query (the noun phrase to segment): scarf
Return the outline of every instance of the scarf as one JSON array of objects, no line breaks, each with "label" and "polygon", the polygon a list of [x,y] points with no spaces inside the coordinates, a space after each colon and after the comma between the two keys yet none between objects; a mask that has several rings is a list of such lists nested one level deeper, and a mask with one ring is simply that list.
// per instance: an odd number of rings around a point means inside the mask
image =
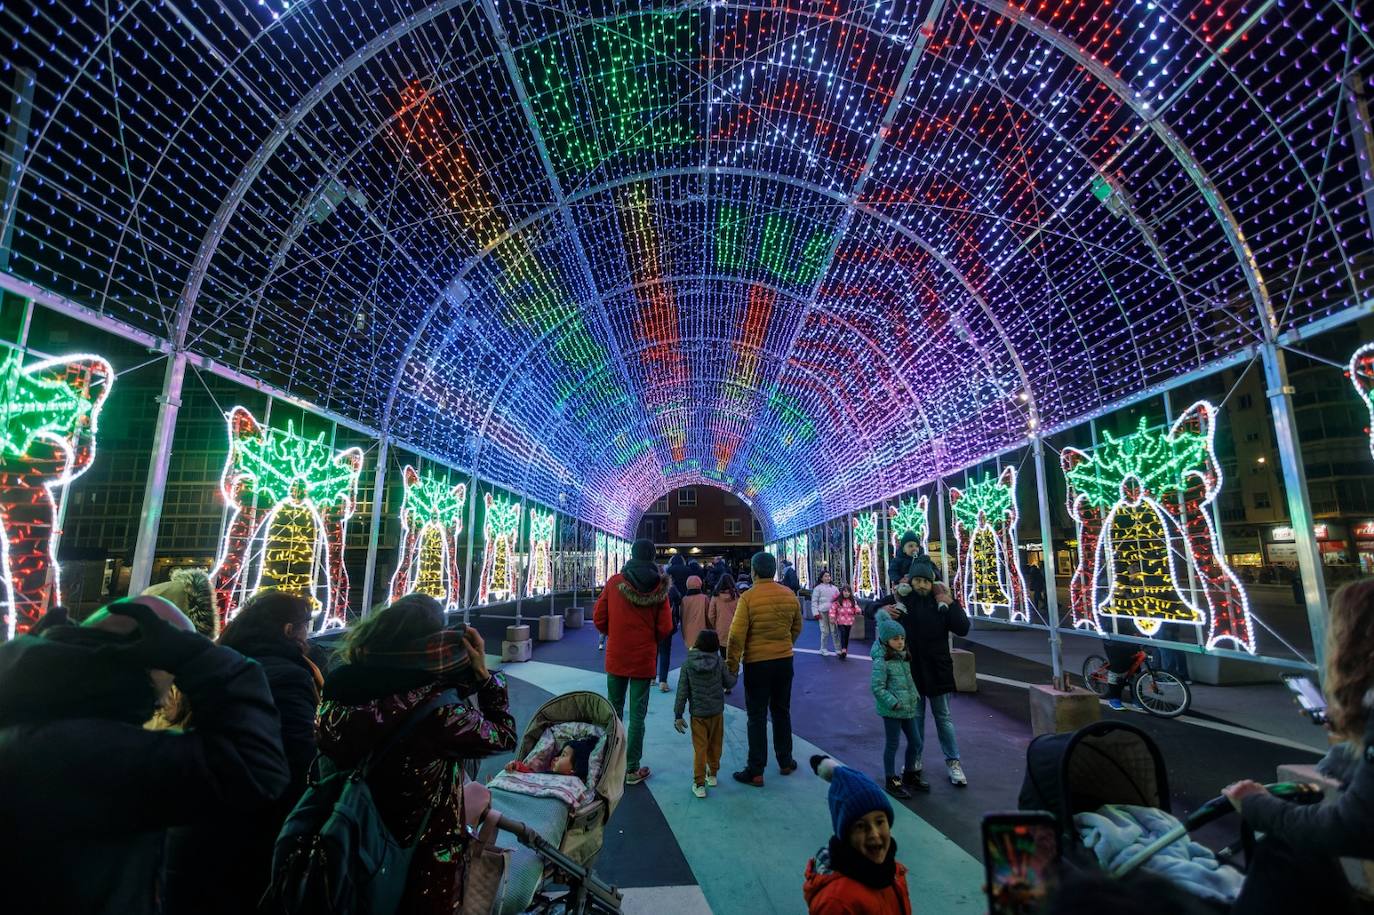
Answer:
[{"label": "scarf", "polygon": [[848,842],[833,835],[829,841],[828,850],[831,869],[875,890],[887,889],[894,885],[896,870],[896,839],[891,839],[887,858],[881,863],[875,863],[866,856],[851,847]]}]

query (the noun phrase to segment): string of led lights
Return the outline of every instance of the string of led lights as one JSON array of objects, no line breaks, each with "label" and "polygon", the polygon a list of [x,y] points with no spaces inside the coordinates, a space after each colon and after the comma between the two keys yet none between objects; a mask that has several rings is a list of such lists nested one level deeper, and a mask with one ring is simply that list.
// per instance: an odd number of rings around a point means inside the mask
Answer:
[{"label": "string of led lights", "polygon": [[1370,297],[1367,94],[1374,53],[1368,11],[1357,4],[1187,0],[1110,6],[1083,0],[1014,5],[1008,0],[815,0],[785,5],[691,2],[639,5],[506,0],[491,7],[453,2],[129,4],[113,17],[99,5],[56,0],[7,6],[0,17],[8,67],[0,105],[28,126],[0,216],[12,227],[0,266],[65,301],[420,448],[455,467],[623,539],[652,500],[683,484],[717,485],[743,495],[776,540],[896,495],[1278,334],[1347,316]]}]

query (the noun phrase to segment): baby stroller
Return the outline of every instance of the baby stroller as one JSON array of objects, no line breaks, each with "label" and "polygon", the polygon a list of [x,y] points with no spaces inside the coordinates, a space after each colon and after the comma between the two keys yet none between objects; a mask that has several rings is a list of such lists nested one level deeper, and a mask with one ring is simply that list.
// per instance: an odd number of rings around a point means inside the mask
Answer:
[{"label": "baby stroller", "polygon": [[[619,892],[596,879],[590,872],[603,843],[605,827],[623,794],[626,763],[626,741],[624,728],[606,697],[580,690],[555,697],[539,708],[524,731],[515,758],[523,760],[557,742],[593,735],[599,738],[590,760],[586,792],[573,807],[559,797],[537,796],[500,789],[499,782],[491,787],[491,808],[500,815],[499,828],[517,835],[521,843],[511,851],[500,911],[504,915],[528,911],[619,911]],[[570,905],[567,897],[581,898],[581,905]]]},{"label": "baby stroller", "polygon": [[[1028,747],[1026,770],[1018,801],[1021,810],[1046,810],[1054,815],[1060,832],[1064,866],[1071,868],[1098,869],[1097,858],[1084,846],[1074,821],[1075,814],[1095,811],[1108,804],[1150,807],[1170,814],[1171,807],[1166,766],[1157,745],[1143,730],[1125,723],[1102,721],[1066,734],[1048,734],[1035,738]],[[1233,812],[1230,801],[1218,795],[1181,820],[1179,824],[1110,869],[1113,877],[1122,877],[1189,832]],[[1285,783],[1267,786],[1273,794],[1298,803],[1319,802],[1322,792],[1313,786]],[[1235,866],[1232,848],[1218,853],[1217,858]],[[1242,843],[1248,849],[1253,836],[1247,832]]]}]

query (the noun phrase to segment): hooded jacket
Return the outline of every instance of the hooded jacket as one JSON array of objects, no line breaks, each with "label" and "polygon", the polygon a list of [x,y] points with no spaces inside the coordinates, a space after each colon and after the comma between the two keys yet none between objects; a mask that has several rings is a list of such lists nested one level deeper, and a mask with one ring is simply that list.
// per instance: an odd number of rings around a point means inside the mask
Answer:
[{"label": "hooded jacket", "polygon": [[893,657],[893,652],[875,638],[872,652],[873,663],[870,686],[875,699],[876,709],[881,717],[902,719],[914,717],[919,696],[911,672],[910,651],[903,651],[900,656]]},{"label": "hooded jacket", "polygon": [[142,595],[161,597],[178,607],[193,623],[197,632],[211,639],[217,638],[221,625],[216,595],[208,574],[203,568],[183,568],[172,571],[168,581],[151,586],[143,591]]},{"label": "hooded jacket", "polygon": [[722,647],[728,649],[729,638],[732,624],[738,603],[738,598],[731,597],[729,592],[724,591],[710,598],[707,614],[707,624],[717,632]]},{"label": "hooded jacket", "polygon": [[839,589],[833,583],[819,583],[812,588],[811,599],[813,612],[818,616],[829,615],[832,604],[839,598]]},{"label": "hooded jacket", "polygon": [[[435,710],[380,761],[368,781],[383,821],[403,845],[418,844],[399,911],[427,915],[451,915],[462,896],[462,848],[459,829],[461,762],[515,749],[517,734],[503,675],[494,673],[470,698]],[[453,685],[417,669],[347,664],[333,670],[326,679],[318,735],[319,751],[339,768],[352,768],[395,731],[414,710]],[[429,818],[422,835],[416,835],[428,811]]]},{"label": "hooded jacket", "polygon": [[[911,656],[912,676],[920,695],[933,697],[954,692],[956,688],[948,638],[949,633],[963,638],[970,630],[970,622],[960,603],[952,597],[946,609],[941,612],[933,594],[919,595],[914,592],[899,600],[907,611],[899,615],[888,612],[899,601],[895,595],[889,594],[875,604],[876,617],[879,622],[885,617],[896,620],[907,633],[907,649]],[[875,650],[880,644],[875,640]]]},{"label": "hooded jacket", "polygon": [[723,714],[725,704],[724,691],[734,686],[737,678],[728,672],[719,654],[692,648],[680,673],[675,701],[675,718],[682,718],[684,712],[689,706],[693,718],[708,718]]},{"label": "hooded jacket", "polygon": [[688,589],[681,600],[681,627],[683,639],[687,648],[692,648],[700,631],[708,627],[708,616],[709,598],[701,591],[702,581],[698,576],[688,576],[687,583]]},{"label": "hooded jacket", "polygon": [[[809,915],[913,915],[907,880],[907,868],[899,862],[892,861],[893,870],[891,884],[876,887],[859,879],[844,872],[848,859],[857,859],[858,855],[833,836],[828,847],[820,850],[808,864],[804,880],[804,893]],[[849,864],[847,869],[861,868],[867,871],[876,871],[881,867],[865,860]],[[896,845],[894,840],[891,854],[895,859]]]},{"label": "hooded jacket", "polygon": [[671,579],[663,574],[651,588],[636,586],[623,571],[609,578],[595,604],[593,618],[596,629],[607,637],[605,652],[605,670],[609,675],[651,680],[656,674],[658,642],[672,634],[674,628],[668,593]]},{"label": "hooded jacket", "polygon": [[680,553],[675,553],[670,560],[666,570],[671,579],[674,586],[680,594],[685,594],[687,589],[686,582],[690,574],[687,563]]},{"label": "hooded jacket", "polygon": [[[206,818],[231,819],[276,797],[287,787],[289,774],[281,743],[279,721],[262,668],[233,650],[205,642],[205,649],[180,665],[175,681],[195,711],[195,726],[186,732],[142,728],[151,711],[151,691],[145,670],[121,669],[110,657],[119,637],[63,625],[39,637],[21,636],[0,647],[0,805],[0,871],[6,910],[33,915],[64,913],[123,915],[158,912],[159,878],[166,828]],[[136,686],[140,680],[147,691],[142,699],[120,685]],[[123,694],[134,700],[118,706],[115,698]]]}]

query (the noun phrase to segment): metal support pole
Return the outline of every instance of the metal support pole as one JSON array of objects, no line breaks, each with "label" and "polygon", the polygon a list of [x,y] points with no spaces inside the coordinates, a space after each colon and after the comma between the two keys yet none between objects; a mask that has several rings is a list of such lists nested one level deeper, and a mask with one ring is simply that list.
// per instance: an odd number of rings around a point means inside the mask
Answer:
[{"label": "metal support pole", "polygon": [[1042,544],[1042,570],[1044,574],[1046,587],[1046,600],[1045,615],[1048,626],[1053,678],[1055,687],[1062,690],[1067,687],[1064,676],[1062,654],[1062,641],[1058,624],[1059,618],[1051,520],[1045,468],[1043,438],[1038,432],[1033,439],[1033,454],[1036,476],[1038,506]]},{"label": "metal support pole", "polygon": [[139,525],[139,529],[129,581],[129,594],[137,594],[149,587],[164,499],[177,416],[179,410],[186,366],[186,355],[179,351],[169,357],[165,373],[163,391],[158,400],[160,405]]},{"label": "metal support pole", "polygon": [[[377,449],[373,488],[372,507],[366,563],[361,599],[360,617],[365,618],[370,612],[372,607],[385,492],[389,440],[384,434],[379,440]],[[389,592],[386,597],[390,598]]]},{"label": "metal support pole", "polygon": [[940,528],[939,537],[941,545],[941,572],[943,581],[948,585],[950,581],[949,563],[951,552],[950,544],[947,538],[947,528],[946,509],[948,500],[947,491],[943,476],[937,482],[936,490],[938,523]]},{"label": "metal support pole", "polygon": [[1270,401],[1288,505],[1290,523],[1293,529],[1313,645],[1314,658],[1319,675],[1324,669],[1325,636],[1329,609],[1319,548],[1315,537],[1314,524],[1301,448],[1297,434],[1292,397],[1294,389],[1289,383],[1284,352],[1271,341],[1261,346],[1265,374],[1266,394]]},{"label": "metal support pole", "polygon": [[463,585],[464,589],[464,625],[469,624],[473,590],[472,579],[474,544],[474,534],[476,507],[480,494],[478,490],[478,479],[474,473],[470,478],[467,494],[466,549],[464,579]]}]

